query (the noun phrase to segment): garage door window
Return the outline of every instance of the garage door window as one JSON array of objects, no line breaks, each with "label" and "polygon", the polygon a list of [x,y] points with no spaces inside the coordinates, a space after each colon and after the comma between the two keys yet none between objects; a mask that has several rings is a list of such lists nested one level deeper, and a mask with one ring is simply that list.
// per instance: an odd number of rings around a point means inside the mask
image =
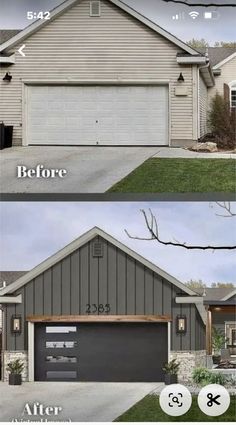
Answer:
[{"label": "garage door window", "polygon": [[67,333],[76,332],[77,330],[76,326],[48,326],[50,327],[46,327],[46,333]]},{"label": "garage door window", "polygon": [[47,356],[46,358],[46,362],[55,363],[75,363],[77,362],[77,358],[72,356]]},{"label": "garage door window", "polygon": [[46,348],[53,348],[57,349],[58,348],[75,348],[77,345],[77,341],[46,341]]},{"label": "garage door window", "polygon": [[77,378],[77,372],[75,371],[47,371],[46,375],[47,377],[47,379],[73,379]]}]

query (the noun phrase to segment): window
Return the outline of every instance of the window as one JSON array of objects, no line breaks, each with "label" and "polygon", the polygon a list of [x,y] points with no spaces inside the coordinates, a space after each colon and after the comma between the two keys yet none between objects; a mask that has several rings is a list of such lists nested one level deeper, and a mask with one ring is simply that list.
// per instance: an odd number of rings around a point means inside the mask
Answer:
[{"label": "window", "polygon": [[76,332],[77,330],[76,326],[47,326],[46,329],[46,333],[67,333]]},{"label": "window", "polygon": [[75,348],[77,345],[77,341],[46,341],[46,348],[50,348],[54,349],[55,348]]},{"label": "window", "polygon": [[236,108],[236,81],[232,81],[234,82],[229,83],[230,93],[230,104],[231,108]]},{"label": "window", "polygon": [[231,107],[234,107],[235,109],[236,105],[236,86],[235,88],[231,88]]},{"label": "window", "polygon": [[77,358],[72,356],[47,356],[46,358],[46,362],[55,363],[75,363],[77,362]]},{"label": "window", "polygon": [[90,16],[93,17],[99,17],[101,13],[100,8],[100,1],[98,0],[93,0],[91,1],[90,2]]}]

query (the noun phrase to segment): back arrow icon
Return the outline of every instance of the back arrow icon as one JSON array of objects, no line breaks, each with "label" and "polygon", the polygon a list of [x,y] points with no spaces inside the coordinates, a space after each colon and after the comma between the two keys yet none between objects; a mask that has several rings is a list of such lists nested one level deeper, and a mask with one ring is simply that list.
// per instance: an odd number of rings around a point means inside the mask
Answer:
[{"label": "back arrow icon", "polygon": [[24,54],[23,50],[25,47],[25,45],[22,45],[18,51],[21,55],[21,56],[25,57],[25,52]]}]

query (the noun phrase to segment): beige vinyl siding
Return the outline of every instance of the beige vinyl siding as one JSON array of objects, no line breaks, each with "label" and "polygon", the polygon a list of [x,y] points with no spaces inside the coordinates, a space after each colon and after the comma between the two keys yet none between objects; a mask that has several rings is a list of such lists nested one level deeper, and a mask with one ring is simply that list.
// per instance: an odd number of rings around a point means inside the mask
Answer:
[{"label": "beige vinyl siding", "polygon": [[221,75],[215,77],[215,85],[214,87],[209,89],[209,102],[213,96],[217,93],[216,92],[220,93],[222,96],[224,93],[224,83],[228,84],[233,81],[236,80],[236,57],[234,57],[234,58],[227,62],[223,65],[220,67],[221,71]]},{"label": "beige vinyl siding", "polygon": [[199,115],[200,121],[200,137],[204,136],[207,132],[207,120],[208,100],[208,91],[205,83],[201,75],[199,77],[199,111],[200,117]]},{"label": "beige vinyl siding", "polygon": [[[97,80],[108,79],[120,81],[124,79],[139,80],[153,80],[168,81],[170,86],[171,123],[170,138],[177,140],[193,140],[193,107],[192,84],[192,66],[181,67],[176,61],[176,54],[182,50],[115,6],[105,0],[101,2],[101,17],[90,17],[90,5],[88,0],[83,0],[24,41],[25,47],[25,59],[16,53],[16,64],[8,68],[13,77],[11,84],[6,84],[0,79],[1,102],[0,119],[9,125],[14,124],[14,143],[21,143],[23,122],[22,113],[22,104],[23,80],[46,81],[54,81],[59,79],[78,80]],[[188,89],[188,96],[180,97],[175,96],[175,89],[180,71],[184,73],[184,84]],[[24,43],[20,43],[15,49],[16,50]]]}]

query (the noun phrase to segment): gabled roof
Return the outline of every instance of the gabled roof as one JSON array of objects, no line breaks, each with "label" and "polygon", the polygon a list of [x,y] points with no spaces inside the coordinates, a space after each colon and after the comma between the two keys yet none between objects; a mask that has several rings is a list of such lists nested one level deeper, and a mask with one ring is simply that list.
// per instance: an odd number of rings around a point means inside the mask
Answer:
[{"label": "gabled roof", "polygon": [[[14,36],[9,40],[4,43],[0,46],[0,52],[13,47],[21,42],[44,26],[49,25],[51,21],[52,21],[72,7],[77,3],[83,0],[66,0],[61,4],[57,7],[51,11],[51,16],[50,20],[44,20],[40,19],[36,21],[27,27],[18,34]],[[172,42],[183,50],[192,55],[197,55],[198,52],[170,33],[135,10],[131,7],[124,3],[120,0],[107,0],[132,16],[160,35]]]},{"label": "gabled roof", "polygon": [[18,289],[22,287],[36,277],[66,257],[97,236],[99,236],[106,240],[133,258],[144,265],[148,268],[156,273],[189,295],[197,296],[197,294],[182,283],[174,277],[169,274],[120,242],[99,228],[95,227],[90,230],[50,257],[8,286],[0,290],[0,296],[7,294],[14,293]]},{"label": "gabled roof", "polygon": [[204,54],[208,53],[209,58],[211,66],[215,69],[219,67],[230,60],[232,55],[236,55],[236,48],[232,47],[203,47],[205,48],[200,48],[196,49],[201,53]]},{"label": "gabled roof", "polygon": [[9,40],[16,35],[21,32],[21,29],[7,29],[3,30],[0,30],[0,45],[4,43]]},{"label": "gabled roof", "polygon": [[232,298],[232,297],[236,295],[236,288],[233,290],[223,298],[222,297],[222,301],[227,301]]}]

